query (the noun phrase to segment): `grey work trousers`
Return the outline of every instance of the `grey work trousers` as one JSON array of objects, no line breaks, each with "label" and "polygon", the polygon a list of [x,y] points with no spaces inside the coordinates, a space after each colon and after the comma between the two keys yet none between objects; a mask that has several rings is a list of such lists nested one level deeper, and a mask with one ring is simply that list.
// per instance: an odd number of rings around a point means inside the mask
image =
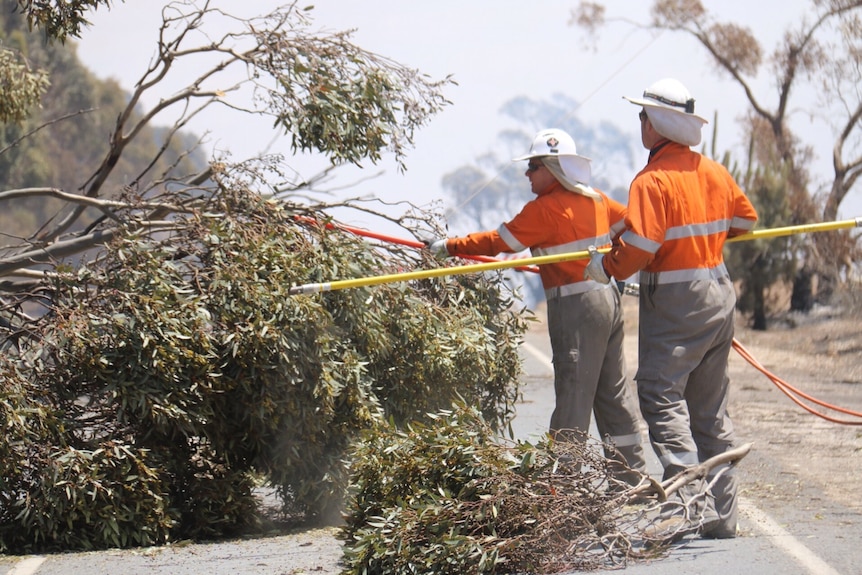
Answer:
[{"label": "grey work trousers", "polygon": [[[641,411],[647,423],[651,442],[665,470],[665,479],[690,466],[733,448],[735,441],[733,425],[727,410],[729,380],[728,359],[734,334],[735,290],[729,278],[665,284],[654,284],[654,275],[641,272],[639,330],[639,367],[636,375]],[[737,520],[737,482],[733,469],[726,466],[713,487],[714,504],[719,520],[715,532],[724,536],[735,535]],[[712,480],[721,469],[714,469],[706,480]]]},{"label": "grey work trousers", "polygon": [[583,436],[588,435],[591,413],[595,416],[597,427],[603,441],[613,446],[630,468],[645,473],[646,467],[641,439],[641,421],[634,384],[627,379],[623,345],[623,324],[619,292],[614,286],[561,297],[550,297],[547,302],[548,328],[552,348],[556,405],[551,416],[550,432],[559,438],[572,430]]}]

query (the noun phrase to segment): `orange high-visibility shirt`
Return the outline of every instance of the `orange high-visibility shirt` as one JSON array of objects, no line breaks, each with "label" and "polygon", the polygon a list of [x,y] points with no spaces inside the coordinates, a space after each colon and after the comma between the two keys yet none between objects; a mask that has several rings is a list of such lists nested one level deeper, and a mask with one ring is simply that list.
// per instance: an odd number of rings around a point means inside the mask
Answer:
[{"label": "orange high-visibility shirt", "polygon": [[[501,225],[497,230],[473,233],[463,237],[449,239],[446,246],[450,254],[479,255],[494,256],[501,252],[514,253],[530,248],[533,256],[568,253],[587,250],[589,246],[606,247],[624,230],[626,207],[602,194],[602,202],[567,190],[556,181],[552,186],[527,203],[512,220]],[[594,287],[595,282],[583,280],[587,259],[540,265],[540,273],[544,289],[559,288],[560,295],[582,292]]]},{"label": "orange high-visibility shirt", "polygon": [[750,231],[758,220],[755,209],[724,166],[678,143],[668,142],[654,152],[647,165],[635,178],[630,187],[626,229],[617,245],[604,258],[604,267],[608,274],[618,279],[625,279],[640,270],[659,273],[659,283],[689,281],[709,276],[705,272],[723,265],[722,249],[726,239]]}]

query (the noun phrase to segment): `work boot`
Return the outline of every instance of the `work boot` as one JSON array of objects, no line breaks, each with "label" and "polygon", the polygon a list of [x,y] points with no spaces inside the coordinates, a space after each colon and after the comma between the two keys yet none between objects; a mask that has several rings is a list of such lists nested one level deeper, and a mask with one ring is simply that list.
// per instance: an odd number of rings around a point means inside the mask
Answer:
[{"label": "work boot", "polygon": [[685,537],[697,533],[698,528],[698,524],[680,515],[660,519],[654,523],[647,526],[643,531],[644,538],[647,546],[652,546],[669,545],[680,541]]},{"label": "work boot", "polygon": [[709,538],[709,533],[716,532],[721,526],[721,520],[716,510],[711,496],[706,499],[705,505],[701,504],[697,510],[699,522],[698,532],[702,538]]},{"label": "work boot", "polygon": [[710,526],[705,525],[701,537],[721,539],[736,537],[738,520],[737,489],[737,478],[732,474],[726,474],[719,478],[715,483],[708,498],[708,510],[715,519]]},{"label": "work boot", "polygon": [[700,536],[706,539],[731,539],[737,537],[737,526],[730,527],[721,525],[717,525],[717,526],[701,531]]},{"label": "work boot", "polygon": [[736,517],[735,513],[731,517],[722,518],[716,509],[715,500],[710,492],[707,492],[704,497],[693,500],[688,507],[689,515],[698,525],[697,533],[703,538],[712,539],[723,539],[735,537],[737,532]]},{"label": "work boot", "polygon": [[662,504],[657,515],[651,524],[643,530],[644,539],[647,546],[654,546],[667,545],[679,542],[686,536],[696,534],[700,525],[699,521],[689,518],[691,510],[687,504],[687,499],[681,497],[678,491],[670,497],[668,501]]},{"label": "work boot", "polygon": [[704,484],[700,481],[695,481],[681,488],[669,497],[668,501],[663,504],[655,523],[647,528],[644,533],[647,538],[656,540],[654,544],[674,544],[689,535],[699,535],[703,537],[712,537],[727,536],[722,531],[723,523],[715,507],[712,495],[708,492],[703,492]]},{"label": "work boot", "polygon": [[737,525],[735,519],[730,519],[722,520],[714,508],[710,500],[710,505],[708,505],[703,517],[699,531],[701,538],[710,539],[726,539],[735,538],[737,534]]}]

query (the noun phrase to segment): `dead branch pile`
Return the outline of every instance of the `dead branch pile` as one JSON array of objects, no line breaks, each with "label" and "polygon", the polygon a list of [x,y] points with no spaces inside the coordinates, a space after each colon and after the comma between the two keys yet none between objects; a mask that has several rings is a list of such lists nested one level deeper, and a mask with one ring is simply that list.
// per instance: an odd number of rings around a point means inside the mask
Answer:
[{"label": "dead branch pile", "polygon": [[351,505],[344,531],[346,573],[544,573],[617,568],[633,560],[658,557],[667,551],[671,533],[654,534],[659,511],[681,486],[702,479],[711,468],[723,462],[736,462],[747,453],[749,446],[693,468],[662,484],[626,469],[625,478],[641,477],[635,486],[620,479],[620,464],[605,457],[598,441],[556,443],[548,439],[535,443],[501,441],[490,434],[474,411],[459,408],[441,415],[437,425],[379,434],[364,443],[354,461]]}]

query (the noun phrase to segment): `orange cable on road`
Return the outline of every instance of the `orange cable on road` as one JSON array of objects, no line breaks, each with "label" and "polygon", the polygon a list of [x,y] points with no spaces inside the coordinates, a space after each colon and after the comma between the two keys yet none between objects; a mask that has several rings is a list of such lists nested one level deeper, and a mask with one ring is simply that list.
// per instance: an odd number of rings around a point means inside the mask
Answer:
[{"label": "orange cable on road", "polygon": [[819,411],[802,402],[797,396],[827,409],[862,419],[862,413],[826,403],[811,396],[792,386],[771,372],[758,362],[738,340],[734,338],[732,347],[750,364],[772,381],[777,387],[795,403],[810,413],[831,422],[846,425],[862,425],[862,420],[858,421],[835,418]]}]

